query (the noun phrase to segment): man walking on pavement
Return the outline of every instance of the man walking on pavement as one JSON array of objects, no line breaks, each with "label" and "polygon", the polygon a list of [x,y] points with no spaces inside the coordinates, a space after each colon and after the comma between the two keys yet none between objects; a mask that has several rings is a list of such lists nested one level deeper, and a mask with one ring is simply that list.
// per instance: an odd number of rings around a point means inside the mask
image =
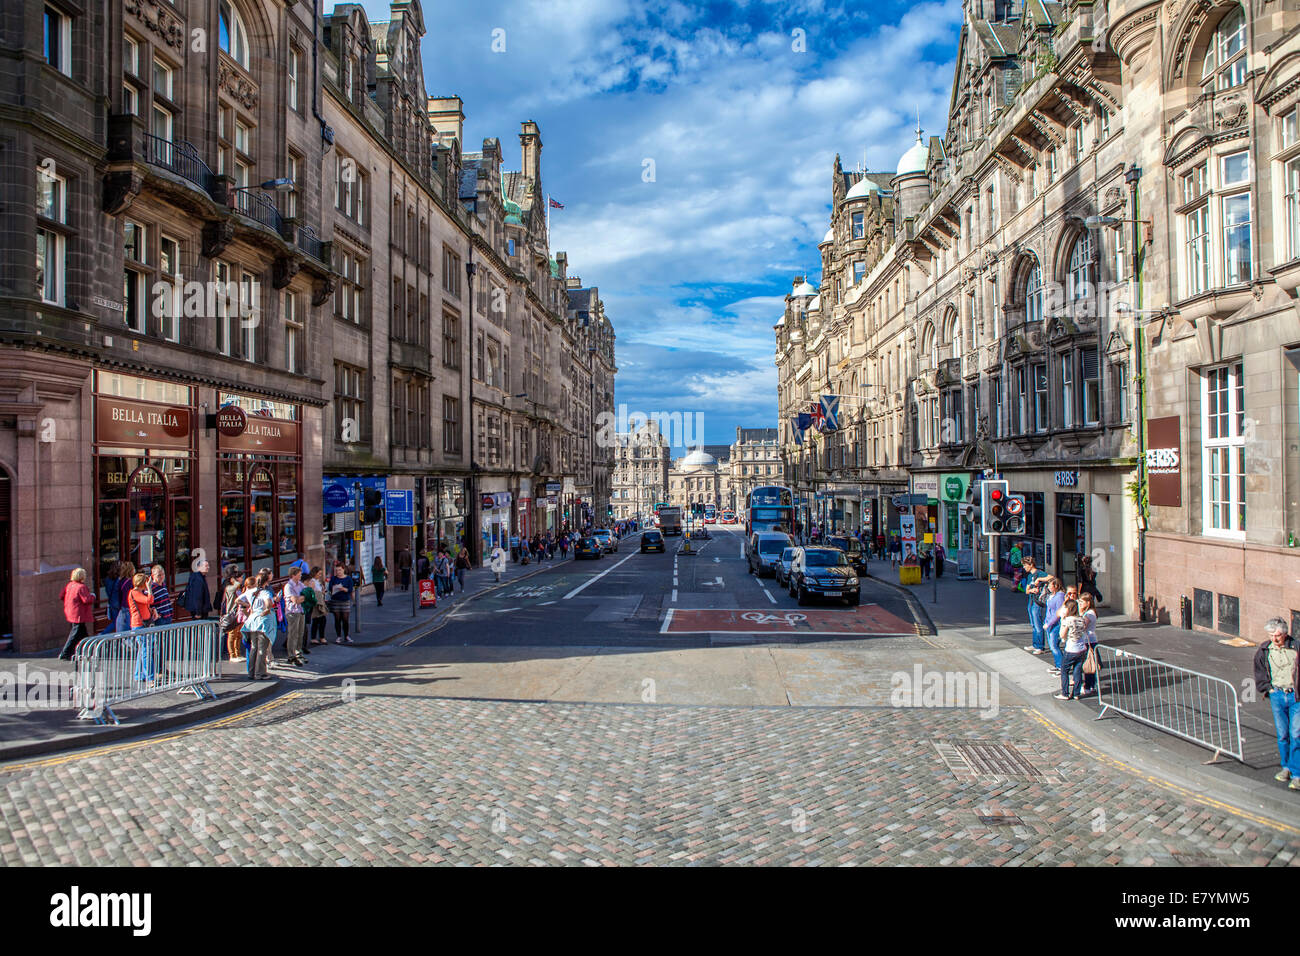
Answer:
[{"label": "man walking on pavement", "polygon": [[290,569],[289,579],[283,591],[287,629],[287,662],[294,666],[304,666],[306,663],[304,655],[304,637],[306,625],[306,617],[303,610],[304,598],[303,593],[306,588],[303,582],[301,569],[295,566]]},{"label": "man walking on pavement", "polygon": [[1268,638],[1258,646],[1253,663],[1253,673],[1257,691],[1267,697],[1271,705],[1275,724],[1281,768],[1274,779],[1280,782],[1289,782],[1289,789],[1300,792],[1300,705],[1297,701],[1298,673],[1300,666],[1296,643],[1289,634],[1286,621],[1274,616],[1264,626]]},{"label": "man walking on pavement", "polygon": [[397,561],[401,584],[403,591],[408,591],[410,587],[410,583],[412,563],[411,551],[407,548],[402,548],[398,554]]},{"label": "man walking on pavement", "polygon": [[212,609],[212,605],[206,577],[210,569],[210,563],[205,559],[200,562],[190,575],[186,587],[181,603],[192,617],[199,620],[205,620]]},{"label": "man walking on pavement", "polygon": [[1039,657],[1046,653],[1045,640],[1045,628],[1046,606],[1049,598],[1047,584],[1048,575],[1037,568],[1035,559],[1031,556],[1024,556],[1022,562],[1025,574],[1024,578],[1025,590],[1028,597],[1027,611],[1033,634],[1032,644],[1024,649]]}]

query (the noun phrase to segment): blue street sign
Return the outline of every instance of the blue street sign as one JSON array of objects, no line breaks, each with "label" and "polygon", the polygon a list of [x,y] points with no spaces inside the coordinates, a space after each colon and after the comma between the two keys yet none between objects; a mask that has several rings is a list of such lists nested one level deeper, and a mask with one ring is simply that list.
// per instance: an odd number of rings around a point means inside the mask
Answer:
[{"label": "blue street sign", "polygon": [[412,490],[385,490],[384,497],[386,525],[410,527],[415,525],[414,506],[414,494]]}]

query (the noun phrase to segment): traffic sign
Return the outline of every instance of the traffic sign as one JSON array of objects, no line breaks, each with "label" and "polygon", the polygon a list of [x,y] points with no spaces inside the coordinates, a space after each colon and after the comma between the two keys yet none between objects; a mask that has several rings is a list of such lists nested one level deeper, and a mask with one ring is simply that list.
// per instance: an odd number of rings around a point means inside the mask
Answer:
[{"label": "traffic sign", "polygon": [[410,490],[384,490],[385,524],[391,526],[398,526],[409,527],[415,525],[414,508],[414,492]]},{"label": "traffic sign", "polygon": [[364,537],[364,531],[359,529],[353,532],[353,539],[358,542],[363,541]]}]

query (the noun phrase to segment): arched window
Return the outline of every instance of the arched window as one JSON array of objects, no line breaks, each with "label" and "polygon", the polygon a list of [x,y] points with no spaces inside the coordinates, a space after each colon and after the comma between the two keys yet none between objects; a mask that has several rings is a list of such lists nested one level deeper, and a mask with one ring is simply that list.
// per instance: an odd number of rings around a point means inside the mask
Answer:
[{"label": "arched window", "polygon": [[958,326],[958,317],[955,310],[950,310],[945,317],[943,328],[944,340],[950,347],[950,358],[959,359],[961,354],[961,344]]},{"label": "arched window", "polygon": [[931,324],[927,324],[924,329],[922,339],[922,354],[929,357],[929,368],[937,368],[938,360],[938,342],[935,327]]},{"label": "arched window", "polygon": [[1242,9],[1239,5],[1221,19],[1212,36],[1206,50],[1202,70],[1202,85],[1223,90],[1244,84],[1248,66],[1248,58],[1246,52],[1246,20]]},{"label": "arched window", "polygon": [[1025,322],[1041,321],[1044,316],[1044,293],[1042,281],[1042,271],[1036,259],[1027,271],[1024,289],[1025,299]]},{"label": "arched window", "polygon": [[1088,297],[1092,294],[1093,258],[1093,246],[1091,232],[1084,231],[1076,240],[1071,252],[1067,282],[1068,298],[1072,301]]},{"label": "arched window", "polygon": [[236,8],[227,0],[222,0],[219,5],[219,43],[221,48],[245,69],[249,69],[249,47],[247,30]]}]

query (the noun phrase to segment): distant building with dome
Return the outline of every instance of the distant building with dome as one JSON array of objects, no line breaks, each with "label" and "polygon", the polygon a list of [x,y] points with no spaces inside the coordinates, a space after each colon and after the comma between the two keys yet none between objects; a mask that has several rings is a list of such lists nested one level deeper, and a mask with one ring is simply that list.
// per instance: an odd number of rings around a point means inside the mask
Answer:
[{"label": "distant building with dome", "polygon": [[730,473],[725,464],[729,454],[729,445],[697,447],[684,456],[673,461],[669,471],[669,500],[671,504],[687,507],[697,503],[714,506],[720,511],[730,506],[731,497],[730,482]]}]

